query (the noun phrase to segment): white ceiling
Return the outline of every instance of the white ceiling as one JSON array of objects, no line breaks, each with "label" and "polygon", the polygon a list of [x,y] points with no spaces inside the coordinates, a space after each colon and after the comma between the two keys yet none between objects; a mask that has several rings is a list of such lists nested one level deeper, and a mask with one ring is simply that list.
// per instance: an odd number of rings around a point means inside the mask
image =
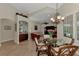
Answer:
[{"label": "white ceiling", "polygon": [[[53,15],[54,15],[56,7],[56,3],[12,3],[11,5],[13,6],[22,12],[26,14],[30,17],[33,18],[33,21],[37,21],[40,22],[38,21],[43,22],[48,22]],[[58,8],[62,6],[63,4],[64,3],[59,3],[58,6]]]}]

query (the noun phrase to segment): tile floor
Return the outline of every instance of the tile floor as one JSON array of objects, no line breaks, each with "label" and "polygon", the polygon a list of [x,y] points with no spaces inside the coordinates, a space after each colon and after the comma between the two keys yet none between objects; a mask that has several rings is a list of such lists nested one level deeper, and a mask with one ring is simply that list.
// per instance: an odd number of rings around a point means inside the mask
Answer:
[{"label": "tile floor", "polygon": [[36,56],[37,54],[35,50],[35,45],[34,41],[30,40],[28,40],[23,42],[22,42],[18,45],[13,42],[9,42],[3,43],[1,47],[0,48],[0,56]]},{"label": "tile floor", "polygon": [[[24,41],[22,42],[18,45],[13,42],[13,41],[2,43],[2,46],[0,48],[0,56],[37,56],[37,54],[34,41],[30,40],[26,40],[28,41]],[[78,56],[79,56],[79,49],[75,55]]]}]

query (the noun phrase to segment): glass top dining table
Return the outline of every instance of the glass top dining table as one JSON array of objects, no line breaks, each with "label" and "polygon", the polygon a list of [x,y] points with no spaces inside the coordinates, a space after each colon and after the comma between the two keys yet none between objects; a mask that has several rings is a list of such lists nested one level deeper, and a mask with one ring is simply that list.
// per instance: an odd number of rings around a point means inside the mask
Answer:
[{"label": "glass top dining table", "polygon": [[47,45],[52,45],[53,47],[57,47],[62,45],[65,44],[65,40],[63,39],[59,39],[55,38],[51,39],[47,38],[49,39],[44,39],[43,42]]},{"label": "glass top dining table", "polygon": [[66,43],[65,42],[63,39],[52,38],[54,39],[44,39],[43,41],[48,47],[48,55],[49,57],[51,52],[49,51],[51,51],[51,47],[55,47],[54,48],[58,47],[58,48]]}]

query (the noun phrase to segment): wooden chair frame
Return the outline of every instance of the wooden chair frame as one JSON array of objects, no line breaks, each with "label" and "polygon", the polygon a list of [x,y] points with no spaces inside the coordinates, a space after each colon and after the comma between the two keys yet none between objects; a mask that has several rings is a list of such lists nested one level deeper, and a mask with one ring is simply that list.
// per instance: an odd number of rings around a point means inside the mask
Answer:
[{"label": "wooden chair frame", "polygon": [[58,56],[73,56],[79,47],[78,46],[70,45],[66,45],[64,46],[59,48],[59,50],[57,52],[52,46],[51,51],[51,55]]},{"label": "wooden chair frame", "polygon": [[[37,41],[35,41],[37,54],[38,56],[42,54],[47,54],[47,50],[48,50],[47,46],[44,44],[40,45],[38,42],[37,38],[34,39]],[[45,50],[40,48],[44,48],[43,47],[47,48]]]}]

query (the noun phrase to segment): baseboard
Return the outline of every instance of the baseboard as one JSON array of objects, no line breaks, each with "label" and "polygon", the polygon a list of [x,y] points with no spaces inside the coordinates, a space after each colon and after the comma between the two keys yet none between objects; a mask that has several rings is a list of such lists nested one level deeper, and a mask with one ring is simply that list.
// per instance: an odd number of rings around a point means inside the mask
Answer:
[{"label": "baseboard", "polygon": [[19,41],[14,40],[15,43],[19,45]]},{"label": "baseboard", "polygon": [[12,41],[14,39],[10,39],[6,40],[0,41],[0,43],[9,42],[7,41]]}]

